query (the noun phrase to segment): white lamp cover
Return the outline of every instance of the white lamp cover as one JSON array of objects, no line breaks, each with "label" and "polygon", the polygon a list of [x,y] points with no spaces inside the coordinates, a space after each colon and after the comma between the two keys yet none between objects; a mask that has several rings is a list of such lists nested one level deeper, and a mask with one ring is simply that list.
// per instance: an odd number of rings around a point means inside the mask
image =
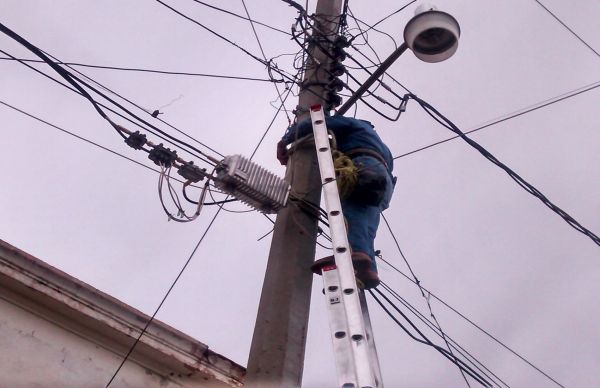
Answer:
[{"label": "white lamp cover", "polygon": [[416,57],[426,62],[433,63],[444,61],[449,58],[457,51],[460,34],[460,27],[456,19],[452,16],[444,12],[430,9],[418,14],[411,19],[406,26],[404,32],[404,38],[407,45],[414,53]]}]

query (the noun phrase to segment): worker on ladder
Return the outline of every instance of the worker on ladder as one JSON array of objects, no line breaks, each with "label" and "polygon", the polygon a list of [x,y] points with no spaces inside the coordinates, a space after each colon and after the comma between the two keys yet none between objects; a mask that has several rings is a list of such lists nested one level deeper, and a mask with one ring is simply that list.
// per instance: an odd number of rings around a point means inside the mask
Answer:
[{"label": "worker on ladder", "polygon": [[[336,150],[333,154],[342,208],[348,226],[348,240],[352,249],[352,259],[356,277],[365,289],[375,288],[380,283],[375,260],[374,241],[379,223],[381,212],[389,206],[396,179],[392,176],[393,160],[391,152],[378,135],[370,122],[342,116],[326,117],[326,126],[333,135]],[[288,153],[287,145],[312,133],[312,122],[307,119],[291,125],[277,146],[277,157],[281,164],[286,165],[288,161]],[[314,262],[313,270],[318,273],[323,266],[335,262],[332,255]]]}]

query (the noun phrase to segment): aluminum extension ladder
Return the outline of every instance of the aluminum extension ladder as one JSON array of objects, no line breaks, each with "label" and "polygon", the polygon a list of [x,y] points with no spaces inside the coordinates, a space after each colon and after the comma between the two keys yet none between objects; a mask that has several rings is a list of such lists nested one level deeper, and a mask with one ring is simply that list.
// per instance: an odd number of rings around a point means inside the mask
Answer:
[{"label": "aluminum extension ladder", "polygon": [[368,388],[383,387],[380,369],[364,292],[357,287],[351,256],[351,252],[347,237],[347,233],[341,206],[324,112],[320,105],[311,106],[310,111],[322,185],[334,253],[335,265],[322,267],[322,272],[327,309],[337,371],[339,388]]}]

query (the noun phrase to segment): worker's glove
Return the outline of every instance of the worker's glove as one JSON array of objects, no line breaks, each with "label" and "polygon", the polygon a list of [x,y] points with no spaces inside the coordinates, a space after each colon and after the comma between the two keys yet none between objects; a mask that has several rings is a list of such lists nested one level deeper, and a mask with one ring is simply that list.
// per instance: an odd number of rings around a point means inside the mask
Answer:
[{"label": "worker's glove", "polygon": [[281,164],[282,165],[287,165],[289,158],[288,152],[287,150],[286,143],[282,140],[278,142],[277,147],[277,158]]}]

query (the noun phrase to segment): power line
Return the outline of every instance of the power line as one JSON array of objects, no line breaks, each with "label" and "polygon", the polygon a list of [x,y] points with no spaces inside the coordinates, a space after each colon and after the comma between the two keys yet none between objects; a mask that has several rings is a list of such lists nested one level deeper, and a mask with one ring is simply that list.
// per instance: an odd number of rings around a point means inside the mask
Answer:
[{"label": "power line", "polygon": [[[54,62],[47,54],[31,43],[1,23],[0,24],[0,31],[1,31],[25,47],[34,54],[40,58],[69,83],[94,106],[95,110],[118,132],[121,137],[126,138],[120,127],[113,122],[104,112],[100,107],[101,105],[93,99],[89,93],[80,86],[81,83],[145,125],[151,128],[170,139],[195,151],[209,159],[214,159],[195,147],[165,132],[136,115],[101,92]],[[16,60],[18,59],[2,50],[0,50],[3,53]],[[20,62],[38,72],[38,70],[26,63]],[[54,79],[43,73],[42,74],[54,80]],[[55,80],[57,82],[64,86],[65,85]]]},{"label": "power line", "polygon": [[[85,74],[67,64],[66,66],[74,71],[103,89],[109,92],[127,102],[133,106],[153,117],[160,121],[174,130],[200,145],[222,157],[225,156],[211,147],[188,134],[164,120],[159,117],[154,115],[136,103],[102,84]],[[55,57],[46,53],[56,61],[59,60]],[[202,153],[200,154],[207,156],[206,154]]]},{"label": "power line", "polygon": [[[364,34],[371,29],[387,36],[391,39],[396,49],[398,47],[396,42],[394,38],[390,35],[384,32],[374,28],[374,27],[357,18],[350,12],[352,18],[354,19],[358,27],[360,23],[370,28],[367,30],[361,33]],[[383,74],[386,75],[395,83],[407,92],[412,94],[412,91],[390,74],[387,71]],[[351,44],[351,47],[355,50],[372,64],[372,65],[379,65],[370,58],[361,51],[360,48],[356,47],[358,45]],[[399,12],[405,9],[410,3],[398,9],[394,14]],[[384,81],[379,81],[387,90],[391,89],[382,82]]]},{"label": "power line", "polygon": [[539,5],[546,11],[557,21],[564,27],[575,37],[589,49],[598,57],[600,58],[600,54],[593,48],[575,32],[569,27],[559,18],[543,4],[538,0],[535,0],[538,5]]},{"label": "power line", "polygon": [[483,368],[495,378],[507,387],[511,388],[508,384],[493,372],[474,356],[452,338],[446,334],[442,335],[435,323],[430,320],[415,307],[412,305],[397,292],[384,282],[381,282],[382,287],[392,295],[392,297],[401,303],[414,315],[437,335],[441,338],[452,343],[452,347],[463,357],[470,358],[473,363],[479,365],[478,370],[482,370],[479,367]]},{"label": "power line", "polygon": [[388,261],[381,257],[378,258],[385,263],[391,268],[401,275],[406,279],[416,285],[423,288],[428,294],[470,324],[495,342],[530,366],[560,387],[565,387],[553,378],[530,361],[504,343],[459,311],[450,305],[431,291],[421,285]]},{"label": "power line", "polygon": [[[373,65],[370,67],[376,67],[381,64],[381,60],[374,47],[369,43],[368,38],[367,32],[363,30],[358,21],[358,20],[353,13],[351,9],[348,9],[349,14],[353,19],[355,24],[359,31],[359,33],[351,38],[348,42],[352,47],[356,49],[356,48],[353,44],[354,39],[360,35],[364,39],[364,43],[373,53],[377,59],[378,65]],[[395,40],[392,39],[396,46]],[[362,52],[361,54],[366,57]]]},{"label": "power line", "polygon": [[574,229],[590,238],[596,244],[600,247],[600,238],[590,230],[585,227],[563,210],[548,199],[544,194],[514,171],[505,164],[499,160],[482,146],[467,136],[452,122],[431,105],[424,100],[412,94],[407,97],[414,100],[435,120],[443,126],[460,136],[465,142],[475,149],[488,160],[508,174],[519,186],[532,195],[537,198],[545,205],[558,215],[568,224]]},{"label": "power line", "polygon": [[[360,34],[365,40],[365,42],[368,46],[368,42],[367,33],[371,30],[373,30],[389,37],[392,41],[396,49],[398,46],[393,36],[385,32],[375,28],[379,24],[402,11],[412,4],[416,2],[416,0],[413,0],[401,7],[395,11],[389,14],[374,24],[370,25],[362,20],[354,16],[350,10],[351,16],[354,20],[360,33],[352,37],[349,42],[352,43]],[[368,29],[364,31],[360,28],[359,22],[368,27]],[[357,48],[353,46],[353,48]]]},{"label": "power line", "polygon": [[[414,279],[415,283],[418,286],[422,296],[425,300],[429,310],[430,315],[433,319],[451,355],[454,357],[451,347],[441,326],[437,318],[433,312],[433,309],[430,303],[430,299],[426,296],[423,288],[421,287],[420,282],[409,263],[403,252],[395,235],[392,230],[390,225],[387,219],[383,213],[382,217],[395,243],[400,254],[410,271]],[[463,370],[459,368],[462,376],[470,388],[470,385],[465,375]]]},{"label": "power line", "polygon": [[[188,72],[181,72],[161,70],[129,67],[109,66],[87,64],[76,62],[62,62],[58,61],[57,64],[89,68],[111,70],[137,72],[153,73],[157,74],[186,76],[203,77],[238,80],[256,81],[277,83],[284,82],[283,80],[278,80],[258,78],[238,76],[228,75],[223,75]],[[5,57],[0,57],[0,60],[18,60],[23,62],[40,63],[46,63],[42,60],[27,59],[19,58],[17,59]]]},{"label": "power line", "polygon": [[105,387],[108,388],[115,378],[139,342],[141,338],[145,333],[158,312],[161,308],[167,298],[189,264],[195,253],[214,223],[222,208],[219,208],[215,213],[215,214],[199,240],[173,282],[168,289],[166,293],[150,318],[146,323],[142,330],[118,367],[113,374]]},{"label": "power line", "polygon": [[[112,108],[100,102],[95,102],[100,106],[117,115],[132,124],[135,125],[143,130],[150,132],[174,146],[178,146],[175,143],[159,134],[154,132],[146,127]],[[83,96],[78,90],[60,81],[45,73],[25,62],[20,62],[25,66],[54,82],[75,93]],[[212,162],[188,150],[184,150],[191,155],[209,164],[213,163]],[[0,49],[0,52],[12,57],[12,55]]]},{"label": "power line", "polygon": [[63,78],[77,90],[84,97],[89,101],[100,116],[110,124],[121,137],[125,138],[124,134],[121,130],[106,114],[100,107],[98,103],[91,97],[91,95],[76,82],[71,74],[56,64],[35,46],[0,22],[0,31],[28,49],[30,51],[43,60]]},{"label": "power line", "polygon": [[219,33],[208,27],[196,20],[160,0],[155,0],[160,4],[167,8],[178,15],[195,24],[224,41],[237,48],[253,59],[268,67],[282,75],[281,70],[271,67],[268,62],[260,58],[241,46]]},{"label": "power line", "polygon": [[[198,247],[210,229],[221,210],[233,212],[224,208],[224,204],[229,201],[229,195],[222,201],[216,201],[213,199],[214,204],[218,204],[219,208],[199,241],[186,262],[182,268],[155,311],[151,318],[147,323],[142,331],[133,344],[117,369],[106,386],[108,388],[108,387],[114,379],[124,364],[147,329],[150,323],[154,318],[164,303],[173,288],[185,270]],[[254,156],[264,138],[270,129],[281,110],[285,102],[290,93],[291,87],[286,96],[266,130],[260,139],[254,150],[250,159]],[[212,192],[209,188],[208,193],[212,197]]]},{"label": "power line", "polygon": [[[249,20],[252,29],[262,55],[265,62],[268,62],[267,58],[254,24],[254,23],[250,16],[248,9],[244,0],[241,0],[244,9],[248,17],[247,20]],[[274,84],[278,97],[282,104],[283,107],[284,101],[281,93],[277,84]],[[289,123],[291,124],[291,120],[286,108],[284,109]],[[289,96],[289,91],[288,94]]]},{"label": "power line", "polygon": [[385,215],[385,214],[382,213],[382,217],[392,237],[399,252],[411,274],[413,278],[415,283],[420,289],[422,293],[424,289],[421,287],[420,282],[413,270],[410,264],[405,256],[393,231]]},{"label": "power line", "polygon": [[124,155],[107,147],[101,145],[95,142],[83,137],[63,128],[49,122],[32,114],[0,100],[0,104],[1,104],[20,113],[38,121],[62,132],[78,139],[87,143],[95,146],[136,164],[156,173],[160,173],[160,171]]},{"label": "power line", "polygon": [[[157,2],[183,18],[195,24],[224,41],[237,48],[247,55],[265,66],[269,69],[269,73],[274,72],[287,80],[286,83],[298,84],[298,75],[293,75],[285,71],[278,68],[277,65],[273,66],[270,61],[260,58],[246,49],[242,47],[230,39],[217,32],[171,6],[160,0],[155,0]],[[316,95],[316,93],[308,87],[307,91]]]},{"label": "power line", "polygon": [[[196,20],[160,0],[154,0],[157,2],[183,18],[195,24],[224,41],[235,47],[253,59],[267,67],[269,69],[269,73],[274,72],[281,76],[283,78],[287,80],[286,83],[298,84],[297,76],[295,76],[277,67],[277,65],[273,66],[270,62],[260,58],[257,56],[228,38],[208,27]],[[309,88],[307,90],[313,94],[317,94]]]},{"label": "power line", "polygon": [[275,31],[282,33],[291,37],[291,33],[271,26],[261,22],[255,20],[250,18],[250,16],[246,17],[224,9],[215,6],[204,2],[199,0],[193,0],[194,2],[219,11],[236,17],[241,19],[250,21],[252,23],[257,24]]},{"label": "power line", "polygon": [[[451,356],[447,350],[435,344],[427,338],[401,310],[385,295],[377,288],[375,288],[368,291],[375,300],[394,322],[414,340],[418,342],[432,347],[454,364],[482,385],[486,387],[492,387],[492,385],[482,376],[462,360]],[[383,298],[399,313],[402,317],[418,334],[422,339],[418,338],[405,327],[377,297],[374,292],[378,293]]]},{"label": "power line", "polygon": [[289,88],[287,94],[282,100],[280,105],[272,119],[255,147],[250,157],[251,160],[255,155],[266,136],[272,127],[277,117],[283,108],[284,110],[284,105],[288,98],[291,92],[291,88]]},{"label": "power line", "polygon": [[[100,115],[111,124],[124,139],[125,137],[119,126],[114,123],[99,107],[105,108],[145,130],[150,132],[174,145],[173,141],[187,147],[210,160],[208,161],[188,150],[185,150],[196,157],[210,164],[215,163],[215,159],[191,145],[167,133],[136,115],[100,91],[60,66],[56,62],[49,58],[47,54],[29,42],[0,23],[0,30],[23,45],[33,53],[39,57],[63,78],[71,84],[74,88],[70,87],[13,56],[0,48],[0,52],[16,60],[22,64],[50,79],[64,87],[81,95],[90,101]],[[78,84],[82,84],[107,100],[129,115],[145,125],[145,127],[110,108],[105,105],[94,100],[89,93]],[[196,141],[216,153],[216,151],[204,144],[196,140]],[[159,135],[151,130],[154,130],[162,135]]]},{"label": "power line", "polygon": [[[596,82],[552,98],[530,106],[509,114],[505,116],[477,127],[471,130],[465,131],[464,134],[469,134],[495,125],[512,119],[537,110],[554,104],[600,87],[600,81],[596,81]],[[394,160],[422,151],[461,137],[458,135],[452,137],[445,139],[394,157]]]},{"label": "power line", "polygon": [[[377,109],[366,101],[365,98],[360,97],[360,100],[371,109],[383,117],[391,121],[397,121],[401,112],[400,107],[397,107],[391,104],[381,97],[371,92],[369,94],[384,104],[388,105],[399,113],[394,117],[390,117]],[[369,74],[372,74],[367,67],[363,65],[351,55],[347,51],[345,55],[358,65],[358,66]],[[378,65],[374,61],[364,54],[361,50],[351,43],[352,38],[349,42],[351,47],[368,60],[374,65]],[[378,80],[380,85],[389,92],[402,100],[404,99],[396,93],[381,80]],[[305,19],[307,24],[314,30],[318,30],[317,26],[311,25],[308,17],[305,12],[300,8],[300,13]],[[326,54],[333,59],[332,55],[328,53],[328,50],[322,46],[318,40],[312,40]],[[384,74],[389,76],[394,82],[410,93],[409,89],[390,75],[386,73]],[[346,71],[347,76],[351,78],[355,82],[360,85],[361,84],[353,75]],[[335,43],[325,36],[323,38],[330,44]],[[353,90],[346,84],[343,86],[353,93]],[[306,34],[306,27],[301,25],[301,26]],[[357,20],[349,10],[350,16]],[[363,36],[362,30],[359,25],[358,27]],[[301,47],[303,46],[296,40]],[[294,40],[297,37],[293,35]]]},{"label": "power line", "polygon": [[[41,118],[5,102],[0,99],[0,104],[1,104],[20,113],[49,126],[75,138],[82,141],[97,147],[138,165],[156,173],[160,173],[160,171],[122,154],[114,150],[104,146],[68,130],[61,127]],[[182,184],[186,182],[177,178],[170,178],[177,181]],[[190,186],[197,187],[192,185]]]},{"label": "power line", "polygon": [[368,27],[370,28],[364,32],[367,32],[372,29],[373,29],[378,25],[384,21],[397,14],[402,11],[406,8],[412,4],[416,2],[416,0],[413,0],[401,7],[397,10],[389,14],[374,24]]}]

